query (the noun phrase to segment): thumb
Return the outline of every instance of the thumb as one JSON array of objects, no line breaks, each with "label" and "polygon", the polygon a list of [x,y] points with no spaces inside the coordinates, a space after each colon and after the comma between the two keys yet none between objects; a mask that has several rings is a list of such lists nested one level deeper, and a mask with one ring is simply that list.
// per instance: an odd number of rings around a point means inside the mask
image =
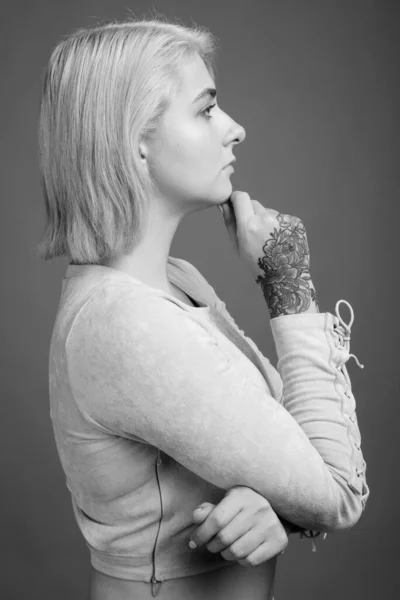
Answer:
[{"label": "thumb", "polygon": [[255,212],[253,204],[249,194],[247,192],[239,191],[233,191],[230,197],[230,201],[233,207],[237,225],[239,235],[241,227],[245,227],[250,218],[254,216]]},{"label": "thumb", "polygon": [[210,513],[213,509],[215,505],[211,503],[206,502],[201,504],[198,508],[193,511],[193,519],[197,522],[203,522],[204,520]]}]

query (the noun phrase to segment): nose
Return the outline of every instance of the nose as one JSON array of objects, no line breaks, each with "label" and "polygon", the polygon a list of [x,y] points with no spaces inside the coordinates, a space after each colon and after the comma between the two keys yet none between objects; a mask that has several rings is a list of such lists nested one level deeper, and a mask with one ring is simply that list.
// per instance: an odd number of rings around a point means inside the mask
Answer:
[{"label": "nose", "polygon": [[233,122],[233,126],[231,128],[229,137],[231,141],[231,143],[236,144],[240,143],[244,141],[246,137],[246,132],[244,128],[242,126],[235,122]]},{"label": "nose", "polygon": [[245,128],[238,124],[238,133],[237,135],[238,143],[240,143],[244,141],[246,137],[246,133]]}]

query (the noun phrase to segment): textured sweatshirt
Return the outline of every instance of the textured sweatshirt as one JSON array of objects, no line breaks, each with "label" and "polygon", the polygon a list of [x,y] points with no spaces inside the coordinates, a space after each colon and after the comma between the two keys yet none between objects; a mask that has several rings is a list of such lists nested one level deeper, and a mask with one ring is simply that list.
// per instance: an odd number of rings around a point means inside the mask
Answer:
[{"label": "textured sweatshirt", "polygon": [[[154,583],[229,566],[233,563],[203,547],[192,550],[187,546],[194,527],[191,512],[203,502],[220,503],[227,490],[236,485],[249,486],[266,498],[279,516],[309,531],[328,532],[352,527],[362,515],[369,493],[353,394],[345,363],[349,360],[350,327],[338,316],[328,313],[305,313],[281,316],[269,321],[278,357],[277,370],[244,332],[240,330],[215,292],[196,267],[183,259],[168,257],[168,279],[197,303],[194,307],[117,269],[96,265],[69,265],[65,276],[51,340],[49,362],[50,412],[58,452],[71,496],[74,515],[88,547],[93,568],[115,577]],[[268,334],[267,318],[263,326]]]}]

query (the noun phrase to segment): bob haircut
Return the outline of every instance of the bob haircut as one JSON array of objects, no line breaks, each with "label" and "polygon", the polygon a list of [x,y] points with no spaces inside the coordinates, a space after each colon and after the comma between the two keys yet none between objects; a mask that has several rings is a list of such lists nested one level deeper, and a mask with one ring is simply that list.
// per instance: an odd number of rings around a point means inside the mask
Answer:
[{"label": "bob haircut", "polygon": [[154,136],[160,119],[180,88],[179,67],[183,59],[198,55],[203,59],[209,72],[215,81],[215,55],[218,40],[209,31],[196,25],[189,27],[159,19],[111,21],[77,30],[66,36],[53,50],[43,76],[41,103],[38,130],[41,183],[46,212],[46,226],[43,238],[37,248],[40,259],[48,260],[58,257],[65,257],[75,264],[90,263],[97,264],[103,259],[114,259],[132,250],[141,240],[146,229],[156,186],[141,164],[139,153],[139,139]]}]

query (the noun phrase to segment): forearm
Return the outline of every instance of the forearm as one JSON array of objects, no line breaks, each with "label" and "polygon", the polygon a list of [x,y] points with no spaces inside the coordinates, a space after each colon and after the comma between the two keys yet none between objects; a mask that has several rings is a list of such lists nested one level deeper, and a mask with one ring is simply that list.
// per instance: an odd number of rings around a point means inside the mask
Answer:
[{"label": "forearm", "polygon": [[308,270],[301,272],[297,271],[297,276],[293,273],[292,277],[285,277],[285,273],[281,270],[276,272],[273,276],[260,276],[256,279],[256,283],[260,284],[266,302],[268,307],[271,319],[284,315],[303,313],[318,313],[319,310],[317,294]]},{"label": "forearm", "polygon": [[[275,341],[279,340],[277,350],[279,360],[278,366],[283,382],[283,404],[300,425],[327,465],[332,468],[334,477],[341,479],[342,497],[337,519],[339,528],[344,517],[339,515],[341,511],[354,510],[354,492],[358,492],[362,499],[361,504],[363,509],[369,493],[365,478],[365,466],[360,447],[361,438],[355,413],[355,402],[351,392],[351,383],[344,363],[347,359],[343,340],[350,340],[350,328],[339,324],[339,319],[327,313],[322,330],[317,295],[310,276],[308,247],[304,230],[302,242],[304,252],[301,260],[301,244],[294,239],[288,253],[288,239],[280,244],[276,243],[272,249],[266,245],[264,258],[258,261],[258,266],[263,275],[258,275],[256,283],[260,284],[270,315]],[[332,335],[341,332],[342,338]]]},{"label": "forearm", "polygon": [[[319,313],[314,305],[315,312],[310,314],[306,312],[273,318],[270,322],[278,357],[277,373],[250,338],[239,328],[227,310],[225,304],[205,281],[214,299],[212,304],[250,345],[268,373],[268,379],[275,372],[283,386],[282,392],[275,397],[297,423],[322,460],[325,467],[315,465],[314,457],[299,445],[300,441],[287,423],[286,431],[279,434],[276,448],[272,439],[280,428],[280,417],[272,417],[272,431],[264,440],[268,447],[265,454],[259,451],[264,460],[272,459],[271,469],[266,475],[269,482],[275,481],[268,494],[244,479],[240,483],[252,487],[266,498],[280,518],[284,517],[299,530],[330,531],[351,527],[358,519],[365,506],[369,492],[365,479],[366,469],[360,446],[361,439],[355,412],[355,402],[345,364],[349,357],[350,326],[331,313]],[[262,419],[257,424],[252,434],[253,441],[265,423]],[[246,401],[247,405],[251,404],[253,398],[249,391]],[[251,420],[253,411],[249,408],[247,419]],[[281,482],[281,495],[277,492]],[[345,327],[345,336],[340,335]]]},{"label": "forearm", "polygon": [[[283,384],[282,404],[298,423],[320,455],[328,468],[336,484],[335,494],[337,499],[336,515],[333,519],[335,529],[340,529],[357,520],[365,506],[369,493],[365,478],[366,468],[361,449],[361,437],[355,412],[355,400],[352,394],[350,379],[345,364],[349,357],[350,328],[339,316],[306,309],[292,314],[286,312],[271,320],[271,327],[276,345],[278,360],[278,368]],[[299,507],[299,519],[290,519],[302,526],[302,512]],[[304,477],[310,466],[304,463]],[[279,513],[281,508],[275,504],[274,509]],[[317,526],[311,526],[310,529],[324,529]],[[311,301],[308,308],[312,308]],[[295,502],[295,496],[291,499]]]}]

